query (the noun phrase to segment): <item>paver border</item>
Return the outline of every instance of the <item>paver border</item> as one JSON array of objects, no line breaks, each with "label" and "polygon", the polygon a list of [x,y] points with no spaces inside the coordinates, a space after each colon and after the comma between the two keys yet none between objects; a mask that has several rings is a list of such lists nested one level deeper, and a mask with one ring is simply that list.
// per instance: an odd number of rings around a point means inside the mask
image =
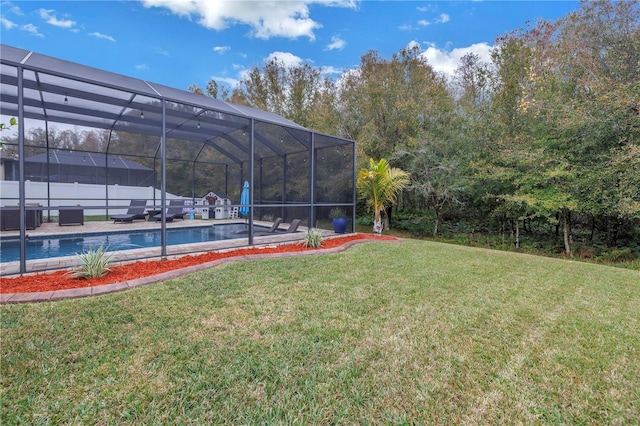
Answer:
[{"label": "paver border", "polygon": [[224,264],[241,261],[248,260],[316,255],[338,253],[346,250],[357,244],[375,242],[401,242],[400,238],[394,237],[395,239],[386,238],[378,240],[370,238],[349,241],[337,247],[305,251],[242,255],[219,259],[169,271],[158,274],[122,282],[70,289],[48,291],[44,292],[12,293],[0,294],[0,304],[36,303],[97,296],[114,293],[169,280]]}]

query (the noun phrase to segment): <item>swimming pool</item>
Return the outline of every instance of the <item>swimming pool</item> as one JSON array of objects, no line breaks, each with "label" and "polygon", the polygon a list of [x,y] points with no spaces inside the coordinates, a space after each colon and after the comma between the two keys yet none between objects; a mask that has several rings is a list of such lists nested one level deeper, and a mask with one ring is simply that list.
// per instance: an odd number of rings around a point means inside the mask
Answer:
[{"label": "swimming pool", "polygon": [[[65,235],[28,237],[26,248],[26,260],[32,260],[75,255],[90,249],[96,249],[104,244],[109,252],[161,246],[161,230],[157,230],[133,230],[94,234],[71,234]],[[246,225],[241,223],[231,223],[212,226],[166,229],[167,246],[242,238],[247,238],[247,234],[240,234],[236,232],[246,229]],[[0,262],[10,262],[20,260],[20,238],[0,238]],[[265,231],[269,228],[254,224],[254,232],[260,232]]]}]

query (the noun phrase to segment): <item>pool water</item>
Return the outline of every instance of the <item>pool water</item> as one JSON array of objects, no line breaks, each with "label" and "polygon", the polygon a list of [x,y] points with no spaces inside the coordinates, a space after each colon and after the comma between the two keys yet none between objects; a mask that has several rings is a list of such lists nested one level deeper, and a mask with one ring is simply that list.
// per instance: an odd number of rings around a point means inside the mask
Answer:
[{"label": "pool water", "polygon": [[[96,249],[103,245],[110,251],[118,251],[161,246],[161,230],[134,230],[95,234],[71,234],[67,235],[31,237],[27,238],[26,259],[31,260],[75,255],[90,249]],[[241,223],[235,224],[221,224],[213,226],[166,229],[167,245],[175,245],[243,238],[247,238],[247,234],[238,234],[237,231],[246,229],[246,225]],[[0,243],[0,262],[20,261],[20,238],[1,238]],[[266,231],[269,227],[254,225],[254,232]]]}]

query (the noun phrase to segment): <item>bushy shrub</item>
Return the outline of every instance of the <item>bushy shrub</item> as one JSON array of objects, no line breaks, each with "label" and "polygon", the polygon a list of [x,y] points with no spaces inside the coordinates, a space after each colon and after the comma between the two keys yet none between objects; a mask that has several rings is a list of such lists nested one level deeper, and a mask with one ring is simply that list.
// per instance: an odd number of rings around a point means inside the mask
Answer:
[{"label": "bushy shrub", "polygon": [[81,261],[81,265],[72,272],[72,276],[75,278],[80,278],[87,279],[99,277],[106,275],[110,270],[112,255],[106,255],[107,248],[102,245],[96,250],[90,249],[78,255]]},{"label": "bushy shrub", "polygon": [[614,262],[612,263],[621,262],[632,261],[637,258],[629,247],[621,249],[614,248],[607,252],[604,252],[598,256],[597,260],[604,262]]},{"label": "bushy shrub", "polygon": [[304,242],[304,246],[310,248],[319,248],[322,244],[323,239],[323,235],[321,231],[315,228],[309,228],[305,235]]},{"label": "bushy shrub", "polygon": [[356,224],[362,226],[372,226],[373,224],[373,216],[369,214],[365,215],[356,217]]},{"label": "bushy shrub", "polygon": [[405,231],[409,233],[414,236],[420,237],[428,235],[432,235],[433,231],[433,222],[428,222],[425,218],[413,217],[414,218],[400,219],[395,218],[391,224],[391,228],[396,230]]}]

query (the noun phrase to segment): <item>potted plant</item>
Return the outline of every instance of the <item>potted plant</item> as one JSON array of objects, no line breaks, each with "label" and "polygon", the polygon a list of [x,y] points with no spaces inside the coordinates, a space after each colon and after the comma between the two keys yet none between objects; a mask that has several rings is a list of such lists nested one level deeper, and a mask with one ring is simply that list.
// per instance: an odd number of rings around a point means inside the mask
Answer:
[{"label": "potted plant", "polygon": [[338,234],[343,234],[346,232],[347,224],[348,224],[347,217],[345,211],[341,208],[334,208],[330,210],[329,217],[332,219],[334,232]]}]

